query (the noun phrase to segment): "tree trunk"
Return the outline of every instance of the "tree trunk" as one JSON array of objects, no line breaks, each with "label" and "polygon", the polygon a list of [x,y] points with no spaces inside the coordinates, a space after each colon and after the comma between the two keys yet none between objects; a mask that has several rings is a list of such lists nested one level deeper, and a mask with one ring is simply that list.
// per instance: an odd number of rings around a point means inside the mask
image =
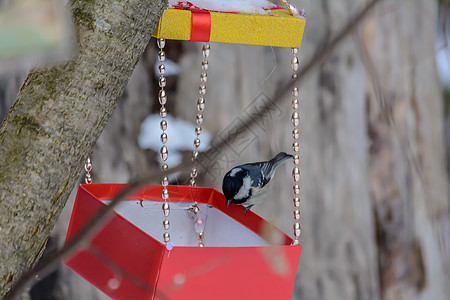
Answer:
[{"label": "tree trunk", "polygon": [[167,1],[154,1],[151,5],[145,2],[132,0],[126,2],[112,1],[75,1],[70,2],[78,41],[78,53],[75,59],[63,65],[35,70],[30,73],[22,87],[13,106],[6,117],[0,130],[0,226],[0,262],[0,297],[4,296],[23,271],[32,266],[39,258],[54,224],[78,178],[84,162],[107,122],[153,32]]},{"label": "tree trunk", "polygon": [[448,283],[450,279],[450,206],[448,185],[449,181],[446,171],[443,122],[444,114],[441,88],[434,61],[437,14],[437,3],[433,1],[389,1],[379,8],[379,13],[367,23],[362,34],[361,52],[365,63],[369,87],[367,95],[367,132],[369,140],[369,188],[374,208],[380,287],[382,299],[447,299],[450,294]]}]

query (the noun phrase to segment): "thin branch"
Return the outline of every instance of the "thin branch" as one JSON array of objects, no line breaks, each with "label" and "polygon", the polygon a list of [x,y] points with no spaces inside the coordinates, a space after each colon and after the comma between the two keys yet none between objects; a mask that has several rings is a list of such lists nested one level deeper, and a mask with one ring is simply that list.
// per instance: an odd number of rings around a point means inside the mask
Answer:
[{"label": "thin branch", "polygon": [[278,104],[286,100],[284,96],[301,80],[308,76],[312,70],[313,70],[329,57],[329,55],[352,33],[373,10],[378,3],[383,0],[372,0],[359,12],[338,32],[334,38],[323,47],[321,51],[317,52],[300,70],[297,78],[286,84],[278,90],[278,91],[274,96],[274,101],[269,102],[262,107],[261,112],[259,116],[246,118],[236,129],[237,135],[229,135],[225,138],[220,140],[215,146],[216,149],[220,149],[228,144],[232,144],[241,134],[245,133],[248,128],[257,123],[271,110],[271,105]]},{"label": "thin branch", "polygon": [[[55,264],[78,249],[96,230],[100,229],[103,223],[108,220],[116,206],[128,195],[134,192],[141,186],[150,182],[159,180],[162,174],[158,173],[153,173],[134,180],[117,194],[109,205],[105,206],[76,234],[74,238],[69,241],[63,248],[47,259],[41,261],[32,269],[24,273],[21,277],[5,297],[4,300],[12,300],[16,299],[31,280],[32,280],[38,275],[45,277]],[[176,167],[170,169],[165,172],[167,175],[179,172],[190,170],[192,163],[182,163]]]},{"label": "thin branch", "polygon": [[[23,274],[3,300],[14,300],[34,277],[38,275],[44,276],[50,269],[62,259],[75,251],[109,218],[114,208],[128,195],[143,185],[150,182],[158,180],[162,174],[159,173],[154,173],[134,180],[116,196],[108,206],[103,207],[95,217],[68,243],[60,250],[50,257],[38,263],[35,267]],[[283,86],[275,96],[274,103],[280,103],[285,100],[284,95],[289,91],[302,79],[309,75],[312,70],[319,65],[353,32],[369,14],[381,0],[372,0],[358,13],[349,22],[324,48],[309,60],[299,73],[298,77],[290,83]],[[253,118],[247,118],[238,129],[237,132],[242,134],[251,126],[260,120],[270,108],[271,104],[263,107],[262,113],[258,116]],[[209,156],[218,149],[223,148],[226,144],[233,143],[239,134],[238,134],[221,140],[214,148],[209,150],[202,154],[200,158]],[[189,170],[193,166],[191,162],[185,162],[175,167],[167,170],[165,174],[172,174],[178,172]]]}]

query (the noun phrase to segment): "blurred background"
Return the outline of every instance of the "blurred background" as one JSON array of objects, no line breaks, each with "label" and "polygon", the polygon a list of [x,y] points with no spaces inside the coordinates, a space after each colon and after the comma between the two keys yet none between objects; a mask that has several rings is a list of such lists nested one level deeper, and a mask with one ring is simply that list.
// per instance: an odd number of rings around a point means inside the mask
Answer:
[{"label": "blurred background", "polygon": [[[300,82],[301,219],[302,227],[301,243],[303,247],[292,299],[450,299],[450,200],[449,195],[450,101],[449,1],[423,0],[385,0],[321,63]],[[203,128],[202,147],[212,147],[228,136],[236,134],[237,125],[259,110],[262,104],[273,102],[278,89],[291,79],[290,49],[212,43],[211,47]],[[94,183],[123,183],[140,174],[159,171],[159,128],[152,125],[152,115],[159,112],[156,64],[157,53],[156,40],[152,39],[136,68],[109,124],[99,139],[92,155]],[[0,22],[18,30],[13,36],[27,36],[8,16],[13,6],[18,10],[17,24],[39,11],[44,21],[36,20],[44,33],[36,43],[20,44],[10,48],[11,31],[0,25],[0,119],[4,118],[30,68],[66,59],[72,55],[70,25],[64,1],[44,0],[37,6],[31,1],[20,1],[28,10],[21,10],[10,1],[0,0]],[[191,155],[201,66],[201,43],[166,41],[167,81],[169,121],[169,142],[170,168]],[[292,152],[290,97],[286,97],[234,142],[216,150],[204,165],[212,165],[199,175],[198,185],[213,187],[220,191],[223,175],[235,165],[268,159],[281,151]],[[360,0],[290,1],[306,11],[307,21],[300,53],[300,65],[306,65],[367,2]],[[23,297],[31,299],[108,299],[103,294],[62,264],[48,278],[40,278]],[[254,211],[290,235],[292,230],[292,188],[291,165],[285,165],[277,171],[268,199]],[[44,255],[49,255],[64,242],[74,198],[74,192],[61,215]],[[173,184],[188,184],[188,173],[171,179]]]}]

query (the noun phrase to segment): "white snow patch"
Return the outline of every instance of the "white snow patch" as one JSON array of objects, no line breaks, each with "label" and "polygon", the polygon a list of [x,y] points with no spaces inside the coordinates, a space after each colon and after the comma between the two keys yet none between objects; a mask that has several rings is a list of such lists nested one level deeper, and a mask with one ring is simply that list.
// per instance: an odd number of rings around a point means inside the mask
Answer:
[{"label": "white snow patch", "polygon": [[443,47],[437,52],[436,57],[437,66],[441,83],[445,88],[450,89],[450,49],[446,47]]},{"label": "white snow patch", "polygon": [[165,72],[164,76],[166,77],[179,75],[178,74],[180,73],[180,69],[179,65],[175,62],[167,58],[166,58],[164,62],[161,62],[157,61],[154,66],[154,71],[155,77],[160,78],[159,67],[160,64],[164,64],[165,68]]},{"label": "white snow patch", "polygon": [[253,182],[250,177],[251,176],[247,176],[243,179],[243,183],[237,194],[234,197],[234,199],[241,199],[245,198],[249,196],[250,189]]},{"label": "white snow patch", "polygon": [[234,177],[237,173],[242,171],[242,169],[240,168],[236,168],[232,169],[232,170],[230,174],[230,177]]},{"label": "white snow patch", "polygon": [[[168,149],[169,153],[166,163],[171,167],[178,165],[182,159],[182,151],[188,151],[193,150],[193,142],[196,137],[195,132],[195,126],[190,122],[168,115],[165,119],[167,122],[167,130],[165,131],[168,137],[166,145]],[[141,130],[138,139],[139,146],[143,149],[150,149],[156,152],[159,161],[162,162],[160,155],[160,149],[162,145],[160,138],[162,132],[160,127],[161,117],[157,114],[152,114],[145,119],[141,125]],[[211,142],[211,135],[203,128],[202,133],[200,137],[201,143],[197,151],[205,151]]]},{"label": "white snow patch", "polygon": [[211,11],[230,12],[247,13],[251,13],[268,14],[264,9],[273,9],[277,7],[276,5],[268,1],[264,0],[193,0],[185,1],[173,0],[169,0],[169,7],[171,8],[176,5],[183,6],[188,6],[188,2],[196,6],[197,7]]}]

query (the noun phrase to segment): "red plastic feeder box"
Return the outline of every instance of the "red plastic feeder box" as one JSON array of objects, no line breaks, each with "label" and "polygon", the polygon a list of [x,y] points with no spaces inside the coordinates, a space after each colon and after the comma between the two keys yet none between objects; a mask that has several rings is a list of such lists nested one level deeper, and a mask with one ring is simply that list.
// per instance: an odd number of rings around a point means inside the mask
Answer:
[{"label": "red plastic feeder box", "polygon": [[[175,245],[172,250],[168,250],[162,240],[163,229],[161,203],[162,186],[148,185],[121,203],[116,209],[114,215],[89,241],[89,245],[64,260],[65,264],[113,299],[246,299],[291,299],[294,282],[301,250],[301,245],[292,246],[290,238],[251,211],[245,216],[243,207],[232,204],[228,207],[224,204],[225,200],[224,195],[211,188],[179,186],[168,186],[170,205],[170,230],[171,240]],[[105,205],[126,185],[118,184],[90,184],[80,186],[76,199],[67,236],[67,242]],[[199,247],[193,220],[193,214],[189,209],[195,202],[207,215],[204,231],[204,247]],[[272,246],[263,237],[264,232],[276,237],[280,241],[280,245]]]}]

